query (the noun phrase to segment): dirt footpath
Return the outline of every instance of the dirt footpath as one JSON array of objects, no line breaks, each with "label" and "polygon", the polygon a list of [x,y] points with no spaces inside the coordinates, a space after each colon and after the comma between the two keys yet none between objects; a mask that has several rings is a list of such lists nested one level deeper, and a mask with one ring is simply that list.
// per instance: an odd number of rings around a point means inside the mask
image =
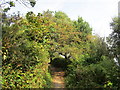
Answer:
[{"label": "dirt footpath", "polygon": [[52,80],[52,84],[53,88],[65,88],[65,85],[64,80],[65,70],[64,72],[61,68],[51,67]]}]

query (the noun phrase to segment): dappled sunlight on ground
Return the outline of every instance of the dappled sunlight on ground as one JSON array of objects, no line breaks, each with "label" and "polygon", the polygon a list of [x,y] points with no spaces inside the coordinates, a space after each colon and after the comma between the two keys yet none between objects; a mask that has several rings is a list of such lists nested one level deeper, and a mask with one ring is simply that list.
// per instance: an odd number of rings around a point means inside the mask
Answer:
[{"label": "dappled sunlight on ground", "polygon": [[53,79],[52,77],[52,82],[53,88],[65,88],[64,77],[65,73],[66,72],[61,69],[62,68],[51,67],[51,72]]}]

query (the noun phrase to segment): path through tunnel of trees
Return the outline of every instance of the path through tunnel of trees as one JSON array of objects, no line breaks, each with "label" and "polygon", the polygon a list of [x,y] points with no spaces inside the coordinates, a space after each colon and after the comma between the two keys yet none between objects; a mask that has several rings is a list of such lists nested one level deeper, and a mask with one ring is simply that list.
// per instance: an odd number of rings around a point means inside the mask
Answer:
[{"label": "path through tunnel of trees", "polygon": [[51,65],[55,67],[62,68],[64,70],[66,70],[68,65],[72,62],[68,59],[62,58],[58,57],[60,58],[54,58],[50,63]]},{"label": "path through tunnel of trees", "polygon": [[[113,47],[109,47],[103,38],[96,35],[92,35],[92,29],[87,22],[80,17],[76,20],[72,20],[64,13],[60,11],[54,12],[48,10],[43,12],[36,15],[32,12],[28,12],[26,15],[26,18],[20,17],[16,17],[20,15],[11,16],[7,17],[7,16],[4,12],[3,16],[2,33],[3,40],[2,47],[3,65],[2,70],[3,68],[3,88],[12,88],[10,87],[19,88],[49,88],[51,85],[51,77],[48,71],[48,63],[50,63],[56,67],[60,67],[66,70],[67,69],[69,73],[66,78],[66,87],[73,88],[71,87],[82,88],[97,88],[95,87],[102,88],[108,87],[110,88],[115,87],[120,87],[118,84],[120,81],[120,76],[118,71],[120,71],[119,66],[116,65],[113,59],[116,53],[119,61],[119,53],[120,49],[118,40],[119,41],[118,37],[120,34],[118,33],[119,29],[116,26],[117,21],[112,24],[115,30],[111,37],[112,41],[110,41],[111,43],[116,42]],[[59,57],[59,54],[63,54],[65,58]],[[65,54],[70,54],[68,57],[67,58]],[[13,68],[14,65],[18,68]],[[25,68],[27,70],[24,70],[24,66]],[[116,35],[117,32],[117,37]],[[51,58],[51,63],[50,61]]]}]

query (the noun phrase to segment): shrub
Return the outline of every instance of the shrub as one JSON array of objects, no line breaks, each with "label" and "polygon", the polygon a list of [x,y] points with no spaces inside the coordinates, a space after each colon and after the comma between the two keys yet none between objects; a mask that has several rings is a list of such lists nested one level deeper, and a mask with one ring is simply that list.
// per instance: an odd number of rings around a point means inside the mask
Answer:
[{"label": "shrub", "polygon": [[[118,73],[119,69],[118,68],[114,62],[115,61],[110,60],[108,57],[104,56],[102,57],[103,61],[102,59],[99,63],[95,64],[91,64],[88,66],[89,65],[85,66],[80,66],[80,65],[75,68],[74,70],[72,69],[71,70],[68,75],[66,79],[67,83],[66,87],[67,85],[67,87],[84,88],[118,88],[119,86],[118,84],[120,80],[119,78],[120,76]],[[72,68],[73,68],[74,67],[70,67]]]},{"label": "shrub", "polygon": [[34,67],[30,67],[32,68],[27,71],[23,73],[22,70],[18,69],[16,70],[12,69],[12,65],[10,64],[7,66],[3,67],[3,77],[2,88],[50,88],[51,86],[51,77],[47,69],[46,67],[45,69],[45,65],[44,65],[40,63]]}]

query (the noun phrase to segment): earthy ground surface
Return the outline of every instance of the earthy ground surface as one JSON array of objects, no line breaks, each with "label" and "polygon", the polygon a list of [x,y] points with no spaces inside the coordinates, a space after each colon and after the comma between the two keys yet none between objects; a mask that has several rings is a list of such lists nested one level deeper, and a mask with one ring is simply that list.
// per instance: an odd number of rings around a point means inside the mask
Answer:
[{"label": "earthy ground surface", "polygon": [[65,88],[65,85],[64,80],[65,70],[64,72],[61,68],[51,67],[52,80],[52,84],[53,88]]}]

